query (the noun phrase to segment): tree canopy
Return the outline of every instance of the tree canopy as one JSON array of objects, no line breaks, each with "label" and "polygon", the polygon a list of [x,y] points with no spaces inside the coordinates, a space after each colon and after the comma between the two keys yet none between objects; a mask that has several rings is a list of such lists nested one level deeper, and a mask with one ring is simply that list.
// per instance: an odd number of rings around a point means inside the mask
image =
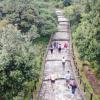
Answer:
[{"label": "tree canopy", "polygon": [[66,9],[65,7],[65,12],[66,16],[68,16],[71,22],[72,29],[73,33],[73,40],[75,41],[73,41],[77,46],[80,53],[80,55],[81,59],[89,61],[91,63],[92,67],[94,67],[98,76],[100,76],[100,60],[99,62],[100,56],[100,33],[99,35],[100,31],[100,1],[98,0],[80,0],[82,1],[76,0],[72,0],[72,5],[67,7]]},{"label": "tree canopy", "polygon": [[[38,82],[41,69],[41,62],[39,61],[43,55],[43,51],[46,44],[47,43],[43,44],[42,43],[45,40],[39,41],[41,42],[41,45],[37,44],[35,41],[36,39],[44,37],[51,34],[55,32],[57,28],[57,18],[50,4],[41,0],[0,0],[0,23],[2,27],[0,30],[0,99],[9,100],[13,100],[14,98],[15,97],[22,92],[23,92],[24,96],[28,91],[27,87],[29,82],[32,82],[33,88],[36,87],[36,82]],[[8,23],[4,24],[4,20],[8,21],[6,22]]]}]

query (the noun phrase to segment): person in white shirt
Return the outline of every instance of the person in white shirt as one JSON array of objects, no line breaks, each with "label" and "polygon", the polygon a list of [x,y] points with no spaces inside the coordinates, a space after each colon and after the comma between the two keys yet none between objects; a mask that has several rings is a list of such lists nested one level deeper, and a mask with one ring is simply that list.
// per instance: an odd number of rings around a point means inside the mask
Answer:
[{"label": "person in white shirt", "polygon": [[70,71],[67,71],[65,79],[66,79],[66,84],[68,87],[69,89],[69,85],[71,77]]}]

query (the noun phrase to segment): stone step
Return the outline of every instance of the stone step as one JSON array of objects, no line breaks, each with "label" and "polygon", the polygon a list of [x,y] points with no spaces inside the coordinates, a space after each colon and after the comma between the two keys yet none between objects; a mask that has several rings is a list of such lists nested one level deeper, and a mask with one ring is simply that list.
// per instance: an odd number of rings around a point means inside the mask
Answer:
[{"label": "stone step", "polygon": [[64,100],[82,100],[82,98],[80,94],[79,96],[79,91],[77,88],[75,95],[73,95],[71,91],[71,87],[69,88],[67,88],[65,80],[61,81],[56,81],[55,84],[52,85],[51,82],[44,82],[43,85],[44,93],[43,90],[40,94],[40,97],[44,96],[43,97],[43,99],[38,99],[41,100],[52,100],[50,99],[55,100],[61,100],[59,99]]}]

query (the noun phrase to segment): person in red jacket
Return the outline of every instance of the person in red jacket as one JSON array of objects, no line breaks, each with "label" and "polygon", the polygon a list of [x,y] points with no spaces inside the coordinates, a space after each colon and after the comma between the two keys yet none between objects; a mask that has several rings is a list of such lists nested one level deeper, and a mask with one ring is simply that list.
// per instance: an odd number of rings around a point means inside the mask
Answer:
[{"label": "person in red jacket", "polygon": [[67,49],[68,45],[65,41],[64,46],[65,51],[67,51]]}]

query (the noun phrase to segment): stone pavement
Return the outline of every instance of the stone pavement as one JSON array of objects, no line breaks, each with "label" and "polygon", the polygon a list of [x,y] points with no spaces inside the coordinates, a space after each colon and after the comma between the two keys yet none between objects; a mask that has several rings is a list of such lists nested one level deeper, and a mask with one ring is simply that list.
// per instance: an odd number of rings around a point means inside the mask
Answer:
[{"label": "stone pavement", "polygon": [[[58,17],[58,21],[59,23],[58,28],[58,32],[55,33],[52,39],[52,44],[55,40],[56,41],[61,44],[62,48],[62,50],[60,54],[56,48],[53,53],[52,55],[49,49],[48,52],[46,59],[44,74],[44,78],[41,90],[40,89],[39,100],[83,100],[81,95],[79,89],[77,88],[75,95],[72,94],[71,89],[66,86],[65,76],[67,71],[69,70],[71,74],[71,77],[74,79],[75,78],[73,72],[71,65],[71,61],[70,46],[70,42],[69,23],[68,19],[65,18],[62,12],[62,11],[57,10],[56,13]],[[57,79],[53,85],[50,80],[50,76],[52,75],[54,74],[56,75],[56,79]],[[61,61],[64,56],[66,58],[66,62],[65,67],[63,67]],[[67,50],[64,49],[63,46],[65,42],[68,44]]]}]

